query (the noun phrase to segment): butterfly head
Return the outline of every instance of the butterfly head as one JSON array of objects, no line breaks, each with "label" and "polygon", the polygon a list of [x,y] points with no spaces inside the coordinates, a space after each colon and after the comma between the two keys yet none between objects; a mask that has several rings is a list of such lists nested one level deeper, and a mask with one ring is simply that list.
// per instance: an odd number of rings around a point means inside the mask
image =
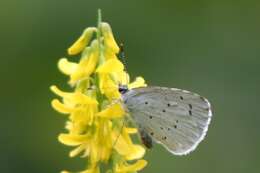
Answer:
[{"label": "butterfly head", "polygon": [[121,85],[120,83],[118,90],[119,88],[119,92],[122,94],[124,94],[129,90],[127,86],[128,85]]}]

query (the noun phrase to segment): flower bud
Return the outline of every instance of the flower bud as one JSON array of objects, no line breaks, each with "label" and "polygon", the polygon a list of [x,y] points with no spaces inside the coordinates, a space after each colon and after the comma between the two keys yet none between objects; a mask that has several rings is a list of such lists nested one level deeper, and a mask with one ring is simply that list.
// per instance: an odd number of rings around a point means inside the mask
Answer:
[{"label": "flower bud", "polygon": [[112,30],[109,24],[104,22],[102,23],[101,24],[101,30],[104,37],[104,42],[105,46],[110,48],[114,53],[118,53],[120,49],[119,48],[119,47],[116,42],[113,35]]},{"label": "flower bud", "polygon": [[87,45],[92,37],[94,31],[96,31],[96,28],[94,27],[90,27],[86,29],[85,29],[81,36],[78,39],[68,50],[68,54],[71,55],[75,55],[81,52]]}]

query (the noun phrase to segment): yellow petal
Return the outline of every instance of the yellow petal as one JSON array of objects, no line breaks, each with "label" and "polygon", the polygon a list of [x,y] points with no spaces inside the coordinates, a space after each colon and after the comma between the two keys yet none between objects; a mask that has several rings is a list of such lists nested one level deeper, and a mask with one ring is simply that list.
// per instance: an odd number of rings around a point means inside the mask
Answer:
[{"label": "yellow petal", "polygon": [[106,88],[104,93],[108,99],[109,101],[110,99],[110,101],[119,99],[121,95],[120,95],[119,91],[115,90],[107,89]]},{"label": "yellow petal", "polygon": [[78,64],[76,63],[70,62],[65,58],[61,58],[63,59],[60,59],[58,63],[58,67],[62,73],[67,74],[65,75],[70,75],[74,73],[76,70],[78,66]]},{"label": "yellow petal", "polygon": [[100,170],[98,166],[92,166],[91,164],[92,168],[86,170],[79,173],[100,173]]},{"label": "yellow petal", "polygon": [[85,29],[81,36],[78,39],[68,50],[68,54],[71,55],[75,55],[81,52],[87,45],[92,37],[94,31],[96,31],[96,28],[92,27],[88,27],[90,28]]},{"label": "yellow petal", "polygon": [[104,56],[106,60],[113,59],[117,59],[117,58],[116,54],[107,47],[105,47],[104,50]]},{"label": "yellow petal", "polygon": [[67,134],[60,134],[58,137],[58,139],[60,142],[69,146],[76,146],[81,144],[87,141],[88,139],[89,138],[85,135],[81,135]]},{"label": "yellow petal", "polygon": [[69,155],[70,157],[74,157],[80,153],[84,150],[86,146],[82,144],[82,145],[79,146],[70,152]]},{"label": "yellow petal", "polygon": [[101,25],[101,30],[104,37],[104,42],[106,47],[110,48],[114,53],[118,53],[119,52],[119,48],[114,38],[111,27],[110,26],[108,23],[104,23],[104,21]]},{"label": "yellow petal", "polygon": [[74,93],[66,92],[61,91],[57,86],[53,85],[50,87],[50,88],[52,92],[61,97],[72,97]]},{"label": "yellow petal", "polygon": [[73,125],[71,121],[67,121],[65,124],[65,129],[69,130],[70,132],[73,127]]},{"label": "yellow petal", "polygon": [[101,111],[102,112],[97,113],[97,117],[98,116],[105,118],[118,118],[122,117],[125,113],[125,112],[121,104],[113,104],[107,108],[106,109]]},{"label": "yellow petal", "polygon": [[141,77],[137,77],[135,81],[129,84],[128,87],[130,89],[135,88],[148,86],[145,84],[145,80]]},{"label": "yellow petal", "polygon": [[62,171],[60,172],[62,173],[71,173],[69,172],[64,170]]},{"label": "yellow petal", "polygon": [[97,45],[96,46],[97,42],[95,39],[95,43],[93,40],[94,43],[92,43],[92,49],[90,53],[85,55],[81,60],[78,65],[77,69],[75,71],[71,76],[71,79],[69,83],[73,85],[74,84],[78,81],[84,79],[88,78],[94,71],[98,61],[98,53],[96,49]]},{"label": "yellow petal", "polygon": [[129,81],[129,77],[128,73],[124,71],[119,71],[121,72],[114,73],[112,74],[114,79],[114,81],[118,82],[116,83],[119,84],[124,85],[128,85]]},{"label": "yellow petal", "polygon": [[118,85],[112,80],[111,79],[110,75],[105,73],[101,73],[100,75],[99,73],[100,84],[99,82],[99,87],[101,91],[101,93],[106,95],[106,97],[110,100],[114,100],[119,99],[121,95],[118,90]]},{"label": "yellow petal", "polygon": [[[82,52],[81,57],[84,57],[91,52],[91,46],[88,46],[87,48],[86,46]],[[94,39],[92,42],[93,44]]]},{"label": "yellow petal", "polygon": [[145,153],[145,150],[142,146],[138,145],[132,145],[131,148],[131,152],[126,155],[126,159],[128,160],[132,160],[139,159],[143,157]]},{"label": "yellow petal", "polygon": [[96,105],[99,103],[94,99],[93,99],[90,97],[82,93],[78,92],[73,93],[65,92],[64,92],[57,88],[58,87],[54,85],[49,88],[52,90],[56,95],[57,93],[57,95],[70,100],[70,102],[74,102],[74,104],[83,104]]},{"label": "yellow petal", "polygon": [[88,78],[94,71],[97,64],[98,57],[96,55],[92,54],[91,56],[90,54],[90,57],[82,59],[80,62],[80,63],[76,71],[71,76],[70,82],[69,83],[73,85],[75,83],[80,80]]},{"label": "yellow petal", "polygon": [[59,101],[58,99],[53,99],[55,100],[52,100],[51,104],[54,109],[59,112],[64,114],[68,114],[72,112],[73,110],[73,108],[68,108],[70,107],[66,106]]},{"label": "yellow petal", "polygon": [[77,104],[93,105],[97,105],[98,104],[97,100],[90,97],[82,93],[75,93],[71,99]]},{"label": "yellow petal", "polygon": [[117,133],[113,133],[113,141],[117,141],[116,142],[114,146],[115,150],[121,155],[125,156],[131,152],[129,149],[129,145],[123,137]]},{"label": "yellow petal", "polygon": [[125,132],[129,134],[134,134],[138,132],[139,131],[135,128],[124,128]]},{"label": "yellow petal", "polygon": [[110,75],[106,74],[99,74],[100,84],[100,86],[99,87],[103,95],[106,89],[113,90],[117,90],[117,86],[114,82],[114,81],[111,80]]},{"label": "yellow petal", "polygon": [[86,125],[92,125],[94,119],[94,115],[96,114],[97,109],[97,105],[84,105],[77,107],[77,110],[75,111],[70,115],[70,119],[74,122],[74,125],[78,125],[74,128],[79,128],[79,130],[82,129],[82,125],[83,127],[85,126],[86,128]]},{"label": "yellow petal", "polygon": [[138,159],[144,156],[145,152],[145,150],[142,146],[138,145],[136,145],[132,144],[131,139],[130,141],[128,140],[129,136],[127,135],[128,138],[126,140],[124,135],[124,138],[121,134],[119,137],[117,133],[113,133],[112,138],[113,136],[113,141],[117,141],[116,142],[114,146],[115,149],[120,155],[125,156],[126,159],[129,160],[133,160]]},{"label": "yellow petal", "polygon": [[118,59],[112,58],[114,59],[110,59],[103,64],[97,68],[96,72],[101,73],[108,73],[119,72],[123,71],[124,67],[124,66]]},{"label": "yellow petal", "polygon": [[116,172],[122,173],[127,172],[134,172],[142,170],[147,164],[147,161],[143,160],[138,160],[137,162],[131,165],[123,165],[120,167],[118,166],[116,170]]},{"label": "yellow petal", "polygon": [[90,86],[90,80],[86,79],[88,80],[82,80],[78,82],[80,83],[77,83],[77,85],[75,89],[75,93],[76,92],[86,93],[86,95],[93,96],[94,96],[95,92],[94,90],[89,90]]}]

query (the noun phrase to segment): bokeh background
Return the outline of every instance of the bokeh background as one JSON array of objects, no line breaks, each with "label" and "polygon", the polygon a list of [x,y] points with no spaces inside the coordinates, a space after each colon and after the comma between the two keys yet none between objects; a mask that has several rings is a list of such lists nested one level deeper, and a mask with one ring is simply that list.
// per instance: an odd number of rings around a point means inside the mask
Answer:
[{"label": "bokeh background", "polygon": [[0,172],[7,173],[56,173],[64,169],[73,170],[82,170],[86,164],[83,159],[68,157],[68,152],[71,148],[64,146],[57,141],[57,135],[64,130],[65,117],[55,112],[50,105],[50,100],[55,97],[49,90],[49,85],[56,84],[62,88],[69,88],[66,84],[67,78],[59,72],[56,66],[58,59],[66,55],[66,49],[81,33],[85,27],[96,25],[97,8],[101,8],[103,12],[103,19],[111,24],[117,41],[125,43],[125,51],[127,55],[127,68],[132,77],[139,75],[144,76],[148,84],[155,85],[181,88],[197,92],[209,98],[213,106],[214,117],[206,138],[192,154],[183,157],[173,156],[162,147],[157,145],[144,156],[150,163],[142,172],[147,173],[169,172],[188,173],[231,173],[260,172],[260,116],[259,112],[260,64],[260,2],[256,0],[239,1],[227,0],[141,0],[122,1],[118,0],[75,0],[71,1],[63,0],[0,0],[0,46],[1,56],[0,72],[1,76],[0,95],[1,116],[0,135]]}]

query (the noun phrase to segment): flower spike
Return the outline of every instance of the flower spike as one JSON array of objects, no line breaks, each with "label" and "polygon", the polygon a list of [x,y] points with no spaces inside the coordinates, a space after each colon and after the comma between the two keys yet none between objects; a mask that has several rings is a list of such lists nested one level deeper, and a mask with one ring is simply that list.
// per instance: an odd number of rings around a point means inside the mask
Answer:
[{"label": "flower spike", "polygon": [[[61,133],[57,139],[63,144],[74,148],[69,153],[70,157],[80,156],[88,161],[86,169],[76,173],[100,173],[100,168],[101,164],[108,164],[106,172],[121,173],[130,173],[139,171],[145,167],[147,162],[141,158],[145,155],[145,149],[142,145],[136,144],[132,141],[131,136],[137,133],[137,129],[129,126],[125,120],[127,118],[125,109],[120,101],[121,95],[118,89],[119,85],[126,85],[130,88],[140,87],[146,85],[144,79],[140,77],[133,83],[129,83],[129,77],[128,73],[124,71],[124,64],[119,60],[117,56],[119,48],[116,42],[109,24],[101,21],[101,16],[99,16],[98,26],[87,28],[78,39],[68,50],[68,55],[76,55],[80,54],[80,58],[79,62],[72,62],[65,58],[61,58],[58,62],[58,67],[61,72],[69,77],[69,83],[72,88],[70,92],[64,92],[54,85],[50,87],[51,91],[62,99],[52,99],[51,106],[60,113],[68,115],[65,126],[66,132]],[[64,170],[60,173],[73,173]],[[108,163],[113,162],[113,164]]]}]

